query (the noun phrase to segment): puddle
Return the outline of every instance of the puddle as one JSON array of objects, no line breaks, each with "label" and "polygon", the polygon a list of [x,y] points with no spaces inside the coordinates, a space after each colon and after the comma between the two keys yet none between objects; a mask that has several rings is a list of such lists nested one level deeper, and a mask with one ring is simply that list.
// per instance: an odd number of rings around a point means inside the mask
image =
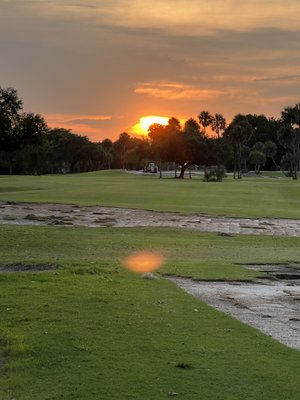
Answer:
[{"label": "puddle", "polygon": [[299,266],[277,265],[272,266],[260,265],[248,266],[259,271],[270,270],[270,279],[261,279],[254,282],[217,282],[195,281],[191,279],[172,277],[168,278],[184,290],[207,303],[220,311],[224,312],[272,337],[282,343],[294,349],[300,350],[300,282],[298,274],[278,272],[289,268],[299,270]]}]

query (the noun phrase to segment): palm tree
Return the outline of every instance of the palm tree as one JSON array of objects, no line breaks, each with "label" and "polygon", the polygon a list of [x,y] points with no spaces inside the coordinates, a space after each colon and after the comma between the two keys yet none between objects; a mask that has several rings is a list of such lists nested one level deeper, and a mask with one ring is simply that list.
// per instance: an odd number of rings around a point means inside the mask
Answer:
[{"label": "palm tree", "polygon": [[226,119],[222,116],[224,115],[220,114],[216,113],[212,118],[212,124],[211,122],[212,129],[215,133],[216,132],[218,139],[220,136],[220,134],[222,131],[223,133],[226,128]]},{"label": "palm tree", "polygon": [[286,107],[282,112],[282,118],[283,126],[279,129],[278,136],[280,142],[291,154],[291,163],[292,175],[293,179],[298,180],[298,173],[300,158],[300,102],[293,107]]},{"label": "palm tree", "polygon": [[204,132],[204,135],[206,132],[206,127],[210,126],[211,125],[213,120],[213,116],[207,111],[201,111],[199,115],[198,116],[199,121],[203,128]]}]

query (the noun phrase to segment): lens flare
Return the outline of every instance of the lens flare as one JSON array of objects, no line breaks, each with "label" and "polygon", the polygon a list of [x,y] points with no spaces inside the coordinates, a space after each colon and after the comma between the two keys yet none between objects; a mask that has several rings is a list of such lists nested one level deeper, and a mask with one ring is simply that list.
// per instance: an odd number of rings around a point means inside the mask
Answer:
[{"label": "lens flare", "polygon": [[130,270],[137,273],[141,273],[152,272],[159,268],[164,262],[164,258],[161,254],[145,251],[135,253],[126,258],[123,262],[124,266]]}]

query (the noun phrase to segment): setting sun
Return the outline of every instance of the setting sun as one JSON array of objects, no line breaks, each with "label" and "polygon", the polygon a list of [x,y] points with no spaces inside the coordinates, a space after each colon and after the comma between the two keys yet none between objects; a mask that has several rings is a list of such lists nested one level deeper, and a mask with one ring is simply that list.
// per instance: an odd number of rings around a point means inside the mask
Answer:
[{"label": "setting sun", "polygon": [[149,116],[145,116],[140,118],[138,123],[132,127],[132,133],[139,135],[147,135],[148,133],[148,129],[151,125],[157,123],[155,124],[167,125],[168,123],[169,118],[167,117],[151,115]]}]

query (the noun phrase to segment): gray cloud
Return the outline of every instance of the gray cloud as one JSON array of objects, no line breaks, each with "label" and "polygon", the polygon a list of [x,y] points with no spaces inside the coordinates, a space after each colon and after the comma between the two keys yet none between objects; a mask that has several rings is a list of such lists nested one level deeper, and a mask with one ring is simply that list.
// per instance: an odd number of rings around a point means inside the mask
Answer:
[{"label": "gray cloud", "polygon": [[[2,52],[0,62],[0,84],[15,86],[25,100],[25,106],[32,111],[49,114],[53,113],[109,115],[125,115],[124,119],[115,119],[101,123],[108,134],[117,134],[131,126],[140,116],[150,114],[184,117],[195,115],[203,108],[209,108],[213,112],[221,112],[230,117],[237,112],[265,112],[270,115],[277,115],[286,102],[296,102],[300,87],[299,77],[300,49],[300,32],[294,28],[295,15],[300,7],[300,3],[289,0],[285,2],[284,23],[271,16],[282,14],[281,1],[274,1],[270,16],[259,23],[261,7],[256,0],[243,2],[227,1],[223,24],[219,17],[223,6],[220,1],[160,1],[161,8],[153,3],[148,16],[142,20],[141,15],[146,12],[150,2],[145,0],[129,2],[120,0],[100,1],[29,1],[1,0],[0,5],[0,44]],[[204,23],[199,11],[200,4],[216,18]],[[100,124],[100,122],[75,117],[69,120],[75,124]],[[244,24],[230,24],[233,7],[237,7],[233,13],[236,19],[239,11]],[[168,19],[158,16],[160,10],[169,10],[171,6],[175,9]],[[156,87],[167,82],[174,84],[177,88]],[[180,12],[185,14],[179,25],[175,20]],[[213,14],[210,8],[213,3],[217,11]],[[251,18],[244,15],[246,9]],[[245,2],[248,7],[238,5]]]},{"label": "gray cloud", "polygon": [[278,82],[285,81],[294,81],[299,79],[300,78],[300,74],[298,75],[288,75],[282,76],[272,77],[258,78],[253,80],[256,82],[265,82],[280,81]]}]

